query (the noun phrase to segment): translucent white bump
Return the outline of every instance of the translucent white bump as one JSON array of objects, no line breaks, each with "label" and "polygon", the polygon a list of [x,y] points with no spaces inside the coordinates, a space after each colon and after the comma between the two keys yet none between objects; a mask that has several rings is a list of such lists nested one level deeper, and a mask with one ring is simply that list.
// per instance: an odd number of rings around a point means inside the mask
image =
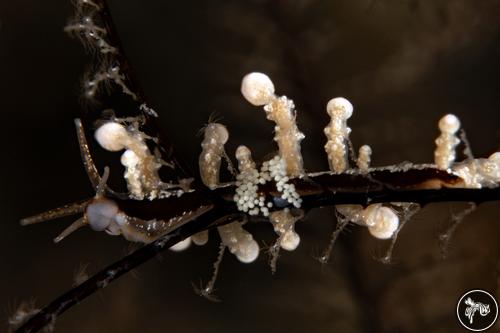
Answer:
[{"label": "translucent white bump", "polygon": [[109,227],[109,226],[115,219],[119,211],[118,205],[113,201],[109,199],[104,198],[100,198],[92,201],[86,208],[85,216],[91,228],[96,231],[102,231]]},{"label": "translucent white bump", "polygon": [[252,104],[256,106],[264,105],[270,103],[274,97],[275,89],[273,83],[270,78],[266,75],[262,73],[257,72],[253,72],[248,74],[243,78],[241,87],[241,91],[246,100]]},{"label": "translucent white bump", "polygon": [[219,123],[212,123],[208,124],[205,130],[205,133],[209,133],[212,137],[216,136],[221,144],[225,144],[228,141],[229,135],[227,128],[223,125]]},{"label": "translucent white bump", "polygon": [[196,234],[191,237],[194,244],[200,246],[204,245],[208,242],[209,238],[209,234],[207,229]]},{"label": "translucent white bump", "polygon": [[281,240],[280,245],[284,250],[289,251],[293,251],[297,248],[300,243],[300,236],[294,231],[290,230],[284,234]]},{"label": "translucent white bump", "polygon": [[120,160],[122,165],[128,167],[133,167],[139,164],[140,163],[140,159],[139,158],[135,153],[134,151],[130,150],[126,150],[122,155]]},{"label": "translucent white bump", "polygon": [[327,111],[330,116],[336,115],[342,117],[343,119],[347,119],[351,117],[353,113],[353,105],[346,99],[342,97],[338,97],[330,100],[327,104]]},{"label": "translucent white bump", "polygon": [[185,250],[191,245],[191,237],[189,237],[179,242],[171,247],[170,246],[170,250],[177,252]]},{"label": "translucent white bump", "polygon": [[251,239],[250,241],[246,242],[243,244],[241,244],[238,250],[235,254],[238,260],[243,263],[250,263],[256,260],[259,254],[260,249],[259,248],[258,244],[255,240]]},{"label": "translucent white bump", "polygon": [[107,122],[98,128],[95,132],[95,138],[100,145],[105,149],[111,151],[119,151],[124,149],[129,135],[125,127],[119,123],[113,122]]},{"label": "translucent white bump", "polygon": [[458,118],[455,115],[451,114],[447,114],[441,118],[438,124],[439,129],[443,132],[447,133],[452,134],[456,133],[460,127],[460,122]]},{"label": "translucent white bump", "polygon": [[488,160],[495,162],[500,163],[500,152],[496,152],[494,153],[488,157]]},{"label": "translucent white bump", "polygon": [[363,213],[363,219],[365,223],[368,227],[370,234],[379,239],[388,239],[392,237],[394,233],[397,229],[399,225],[399,219],[395,212],[391,208],[382,206],[381,204],[374,204],[368,206]]}]

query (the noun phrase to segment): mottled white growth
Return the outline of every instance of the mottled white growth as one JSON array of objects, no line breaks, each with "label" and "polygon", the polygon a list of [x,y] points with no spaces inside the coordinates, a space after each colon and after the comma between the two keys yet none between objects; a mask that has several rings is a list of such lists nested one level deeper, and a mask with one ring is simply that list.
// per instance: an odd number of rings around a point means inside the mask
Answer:
[{"label": "mottled white growth", "polygon": [[191,237],[187,237],[187,238],[170,247],[170,250],[177,252],[183,251],[189,248],[191,244]]},{"label": "mottled white growth", "polygon": [[201,179],[206,186],[213,189],[219,184],[219,177],[221,162],[224,152],[224,144],[228,141],[229,134],[225,126],[218,123],[209,123],[204,130],[204,139],[201,145],[202,147],[202,151],[199,157],[199,167]]},{"label": "mottled white growth", "polygon": [[132,126],[126,127],[118,122],[110,121],[100,126],[95,133],[95,138],[102,147],[110,151],[118,151],[126,149],[122,156],[121,161],[126,170],[124,175],[131,197],[135,199],[141,200],[146,197],[151,200],[160,197],[169,197],[171,193],[161,189],[168,188],[169,184],[162,183],[158,171],[162,165],[161,159],[151,153],[145,141],[147,136],[136,128]]},{"label": "mottled white growth", "polygon": [[347,99],[340,97],[329,100],[327,107],[327,111],[331,118],[329,125],[325,127],[324,132],[327,137],[327,142],[325,145],[325,150],[327,154],[330,168],[331,171],[338,173],[344,172],[348,168],[347,150],[348,152],[347,141],[351,130],[346,123],[347,119],[351,117],[353,112],[353,106]]},{"label": "mottled white growth", "polygon": [[372,204],[363,209],[362,205],[338,205],[334,208],[341,214],[351,222],[358,224],[367,226],[370,233],[375,237],[381,239],[388,239],[392,237],[397,230],[399,225],[399,218],[393,209],[386,207],[381,204]]},{"label": "mottled white growth", "polygon": [[242,145],[237,148],[236,153],[235,155],[238,162],[238,166],[239,172],[246,172],[256,170],[256,165],[252,158],[250,149],[247,147]]},{"label": "mottled white growth", "polygon": [[359,148],[358,158],[357,161],[357,165],[361,172],[367,172],[370,166],[371,160],[372,148],[368,145],[364,145]]},{"label": "mottled white growth", "polygon": [[129,138],[129,134],[126,128],[121,124],[114,122],[107,122],[99,127],[95,132],[94,136],[98,143],[105,149],[109,151],[120,151],[124,149],[128,143]]},{"label": "mottled white growth", "polygon": [[275,91],[274,85],[268,76],[262,73],[257,72],[253,72],[248,74],[243,78],[241,87],[241,91],[246,100],[252,104],[256,106],[262,106],[267,104],[271,102],[275,97],[274,93]]},{"label": "mottled white growth", "polygon": [[296,113],[293,101],[284,96],[281,97],[274,95],[274,85],[267,75],[260,73],[250,73],[243,78],[241,90],[243,95],[251,104],[258,106],[264,105],[264,109],[268,119],[276,123],[274,140],[277,142],[280,156],[285,160],[287,169],[287,175],[291,177],[296,177],[303,174],[303,163],[300,144],[304,137],[303,133],[299,131],[295,121]]},{"label": "mottled white growth", "polygon": [[448,114],[443,117],[439,120],[438,126],[441,132],[440,136],[435,140],[436,146],[434,154],[434,159],[436,166],[440,169],[445,170],[449,169],[451,165],[455,162],[456,156],[456,146],[460,143],[460,139],[456,135],[456,134],[460,127],[460,121],[454,114]]},{"label": "mottled white growth", "polygon": [[278,239],[280,247],[287,251],[291,251],[295,250],[298,246],[300,242],[300,236],[296,233],[294,228],[296,223],[299,219],[303,217],[303,212],[300,214],[293,215],[288,208],[270,213],[269,218],[270,222],[274,225],[274,230],[279,237]]},{"label": "mottled white growth", "polygon": [[375,237],[381,239],[387,239],[391,238],[398,228],[399,224],[399,219],[397,215],[391,208],[383,206],[380,204],[374,204],[368,206],[363,212],[363,220],[367,226],[370,233]]},{"label": "mottled white growth", "polygon": [[258,243],[254,240],[251,234],[242,227],[241,223],[237,222],[234,222],[217,228],[222,241],[225,246],[227,246],[231,253],[235,255],[241,262],[246,263],[250,263],[256,260],[259,254],[259,247]]},{"label": "mottled white growth", "polygon": [[208,242],[209,238],[209,233],[207,229],[196,234],[191,237],[194,244],[198,245],[199,246],[205,245]]},{"label": "mottled white growth", "polygon": [[500,185],[500,152],[495,152],[487,159],[473,159],[464,161],[464,162],[453,165],[452,171],[460,177],[461,177],[466,188],[470,188],[495,187]]}]

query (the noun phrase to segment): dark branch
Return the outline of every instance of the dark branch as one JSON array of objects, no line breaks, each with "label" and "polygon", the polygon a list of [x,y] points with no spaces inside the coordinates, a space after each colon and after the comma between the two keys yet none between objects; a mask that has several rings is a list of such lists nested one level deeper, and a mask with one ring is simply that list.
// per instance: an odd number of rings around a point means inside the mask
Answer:
[{"label": "dark branch", "polygon": [[[313,175],[304,179],[293,179],[294,184],[304,200],[302,209],[309,210],[317,207],[341,204],[365,204],[379,202],[414,202],[423,205],[431,202],[452,201],[464,201],[478,203],[489,201],[500,200],[500,187],[494,188],[473,189],[455,188],[427,189],[423,185],[438,182],[449,186],[460,184],[460,179],[443,171],[429,168],[396,171],[378,170],[367,175],[359,174],[346,174],[336,175],[328,173]],[[229,184],[214,191],[220,198],[214,208],[199,218],[180,226],[158,240],[143,247],[104,269],[82,284],[69,291],[53,301],[15,332],[36,332],[67,310],[98,290],[104,288],[119,277],[149,260],[178,242],[199,232],[234,220],[235,216],[240,214],[232,200],[235,187]],[[185,208],[193,209],[190,205],[196,205],[202,202],[209,202],[202,192],[189,192],[178,198],[172,198],[147,202],[127,200],[117,200],[122,208],[130,215],[152,214],[165,217],[172,214],[172,206],[177,210]],[[270,199],[277,194],[274,183],[263,185],[260,190]]]},{"label": "dark branch", "polygon": [[138,250],[118,261],[110,265],[81,284],[62,295],[53,301],[31,318],[15,332],[22,333],[37,332],[63,313],[100,289],[104,288],[118,278],[145,262],[151,259],[161,252],[189,236],[214,225],[214,221],[218,221],[224,218],[227,212],[219,209],[213,209],[200,218],[177,229],[150,244],[144,246]]}]

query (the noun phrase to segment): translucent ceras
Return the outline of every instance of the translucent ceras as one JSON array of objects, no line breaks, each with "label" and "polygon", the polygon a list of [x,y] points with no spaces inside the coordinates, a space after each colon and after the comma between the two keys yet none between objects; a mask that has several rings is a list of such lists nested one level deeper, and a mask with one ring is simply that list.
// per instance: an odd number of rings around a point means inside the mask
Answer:
[{"label": "translucent ceras", "polygon": [[[121,158],[121,162],[126,170],[124,175],[131,197],[135,199],[140,200],[147,198],[151,200],[162,196],[161,190],[163,186],[160,178],[158,172],[162,165],[158,157],[151,153],[145,141],[146,136],[136,128],[127,128],[119,122],[109,121],[100,126],[95,133],[95,137],[98,143],[105,149],[109,151],[120,151],[126,149]],[[169,194],[165,191],[162,195]]]},{"label": "translucent ceras", "polygon": [[219,176],[222,158],[224,154],[224,146],[229,137],[229,133],[224,125],[217,123],[210,123],[205,127],[204,134],[204,139],[201,145],[202,147],[202,151],[199,157],[199,168],[201,179],[206,186],[213,189],[219,184]]},{"label": "translucent ceras", "polygon": [[327,105],[327,111],[331,118],[331,120],[327,127],[325,127],[324,132],[327,137],[327,142],[325,145],[325,150],[327,154],[330,168],[330,170],[336,173],[342,173],[348,168],[347,150],[348,152],[347,141],[351,130],[346,123],[348,118],[352,117],[353,109],[352,105],[346,98],[338,97],[330,100]]},{"label": "translucent ceras", "polygon": [[300,242],[300,236],[296,233],[294,228],[297,221],[303,217],[303,213],[301,210],[299,214],[294,214],[287,208],[279,211],[275,211],[269,214],[269,221],[273,224],[275,232],[279,237],[279,243],[280,247],[287,251],[291,251],[295,250],[298,246]]},{"label": "translucent ceras", "polygon": [[440,136],[435,140],[436,146],[434,154],[434,159],[436,166],[440,169],[445,170],[449,169],[454,162],[456,158],[456,146],[460,143],[460,139],[456,136],[456,132],[460,129],[460,121],[454,114],[448,114],[443,117],[439,120],[438,126],[441,132]]},{"label": "translucent ceras", "polygon": [[262,73],[255,72],[245,75],[242,81],[241,91],[246,100],[256,106],[264,106],[267,118],[275,123],[275,135],[274,139],[278,145],[280,155],[286,163],[287,176],[296,177],[304,174],[300,142],[305,138],[304,134],[300,132],[296,124],[296,113],[293,101],[284,96],[276,96],[274,85],[268,76]]}]

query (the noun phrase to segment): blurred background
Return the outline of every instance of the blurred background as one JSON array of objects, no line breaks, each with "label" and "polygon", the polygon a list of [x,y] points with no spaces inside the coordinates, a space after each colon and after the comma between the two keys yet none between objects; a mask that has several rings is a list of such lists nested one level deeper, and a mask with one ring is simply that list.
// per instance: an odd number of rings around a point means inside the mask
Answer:
[{"label": "blurred background", "polygon": [[[355,148],[367,143],[373,148],[373,165],[380,166],[408,160],[419,163],[432,162],[438,119],[448,112],[460,117],[476,157],[486,157],[500,148],[500,0],[350,0],[156,1],[114,1],[109,2],[123,45],[151,107],[159,113],[162,127],[194,173],[200,148],[199,130],[211,116],[228,126],[231,136],[226,150],[231,157],[239,144],[248,145],[258,161],[275,152],[271,122],[267,121],[263,111],[248,104],[239,93],[241,78],[251,70],[269,73],[278,92],[295,100],[299,127],[306,135],[302,148],[307,171],[327,170],[323,129],[329,120],[325,110],[326,101],[335,96],[347,97],[356,109],[349,123]],[[271,274],[265,251],[253,265],[240,264],[231,254],[225,257],[216,286],[221,303],[213,303],[195,294],[192,285],[210,279],[219,241],[214,233],[209,244],[179,253],[165,252],[65,313],[56,323],[56,332],[304,332],[464,332],[455,317],[456,302],[467,289],[483,288],[500,298],[499,201],[481,205],[458,228],[446,259],[441,258],[437,238],[450,224],[451,214],[468,207],[464,204],[443,203],[426,206],[404,228],[395,249],[393,265],[385,265],[377,261],[389,243],[373,239],[364,228],[351,227],[341,235],[329,264],[323,266],[314,259],[326,245],[336,222],[331,208],[314,211],[296,226],[303,242],[296,252],[281,254],[276,275]],[[90,61],[79,42],[64,35],[63,28],[73,11],[70,1],[0,1],[0,109],[2,113],[0,213],[0,304],[3,332],[12,309],[24,301],[34,300],[41,307],[72,287],[74,272],[81,265],[88,265],[89,275],[124,256],[132,248],[124,239],[84,229],[57,245],[51,241],[73,218],[62,219],[27,228],[19,227],[20,218],[94,195],[80,160],[73,122],[75,117],[99,118],[100,108],[82,102],[80,81]],[[112,185],[120,180],[119,155],[105,152],[91,142],[97,166],[112,165]],[[248,225],[258,239],[269,244],[275,239],[269,224]]]}]

